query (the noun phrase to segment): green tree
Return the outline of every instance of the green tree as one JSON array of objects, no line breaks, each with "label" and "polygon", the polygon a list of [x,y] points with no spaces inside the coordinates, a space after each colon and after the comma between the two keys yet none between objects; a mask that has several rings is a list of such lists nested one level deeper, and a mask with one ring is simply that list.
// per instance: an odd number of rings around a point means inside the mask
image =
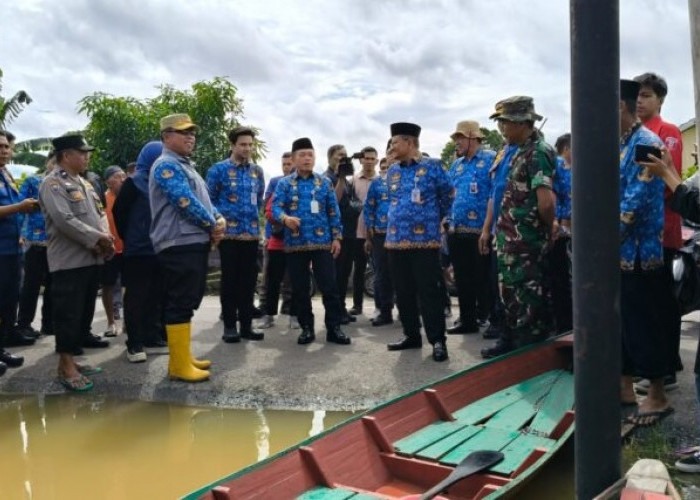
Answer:
[{"label": "green tree", "polygon": [[[187,90],[179,90],[170,85],[158,86],[159,95],[153,98],[141,100],[131,97],[117,97],[98,92],[79,100],[79,111],[86,114],[90,121],[84,132],[88,142],[97,148],[91,159],[91,169],[101,173],[107,166],[115,164],[123,166],[136,159],[140,150],[146,142],[159,138],[159,122],[162,117],[174,113],[187,113],[201,129],[192,159],[202,172],[225,157],[229,148],[227,132],[240,124],[239,120],[243,117],[243,102],[236,87],[225,78],[216,77],[210,81],[197,82]],[[254,156],[256,162],[266,151],[264,142],[257,140]]]},{"label": "green tree", "polygon": [[[29,104],[33,101],[26,91],[20,90],[14,94],[11,98],[7,99],[1,96],[0,97],[0,129],[5,129],[7,125],[19,115],[24,108],[24,106]],[[2,81],[3,73],[0,67],[0,92],[2,92]]]},{"label": "green tree", "polygon": [[446,143],[443,149],[440,156],[443,168],[448,169],[456,158],[456,146],[455,141],[451,140]]}]

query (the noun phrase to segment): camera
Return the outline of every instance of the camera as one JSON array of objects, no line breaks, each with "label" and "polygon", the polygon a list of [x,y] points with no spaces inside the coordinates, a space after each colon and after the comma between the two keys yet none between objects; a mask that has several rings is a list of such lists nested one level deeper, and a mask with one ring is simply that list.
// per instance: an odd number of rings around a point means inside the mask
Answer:
[{"label": "camera", "polygon": [[343,157],[339,160],[338,167],[338,175],[345,177],[354,175],[354,166],[352,162],[353,159],[362,159],[365,155],[361,152],[352,154],[354,155]]}]

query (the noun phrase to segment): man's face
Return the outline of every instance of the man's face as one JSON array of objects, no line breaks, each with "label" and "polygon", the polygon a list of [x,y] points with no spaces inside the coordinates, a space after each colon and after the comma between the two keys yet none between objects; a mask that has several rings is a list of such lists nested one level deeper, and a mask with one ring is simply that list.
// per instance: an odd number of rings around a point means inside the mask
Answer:
[{"label": "man's face", "polygon": [[524,124],[522,123],[505,120],[499,120],[498,122],[502,133],[505,139],[509,143],[515,143],[519,142],[522,131]]},{"label": "man's face", "polygon": [[479,145],[477,138],[468,138],[462,134],[458,134],[454,139],[456,146],[457,157],[461,157],[465,155],[469,152],[475,152]]},{"label": "man's face", "polygon": [[83,151],[73,149],[65,151],[63,158],[62,165],[63,166],[77,173],[81,173],[87,170],[89,163],[89,157],[90,153],[87,151]]},{"label": "man's face", "polygon": [[393,136],[391,140],[391,151],[393,154],[394,160],[399,161],[403,161],[409,159],[411,148],[408,140],[401,136]]},{"label": "man's face", "polygon": [[341,158],[347,157],[347,153],[345,148],[341,148],[337,150],[331,155],[329,162],[329,165],[334,169],[336,169]]},{"label": "man's face", "polygon": [[363,168],[363,171],[367,173],[373,172],[378,162],[377,153],[370,151],[363,153],[364,157],[360,160]]},{"label": "man's face", "polygon": [[249,162],[252,155],[253,149],[254,140],[252,136],[248,135],[240,135],[236,140],[236,142],[231,145],[234,158],[237,162],[245,163]]},{"label": "man's face", "polygon": [[107,187],[114,193],[118,193],[121,188],[123,183],[126,178],[126,174],[124,171],[113,174],[106,182]]},{"label": "man's face", "polygon": [[12,155],[12,148],[7,138],[3,136],[0,136],[0,166],[4,166],[10,163]]},{"label": "man's face", "polygon": [[571,161],[572,151],[570,146],[564,146],[561,151],[559,155],[560,156],[564,159],[567,164],[571,164]]},{"label": "man's face", "polygon": [[170,130],[163,133],[163,141],[166,147],[180,156],[189,157],[192,153],[194,149],[196,141],[196,133],[194,128],[180,131]]},{"label": "man's face", "polygon": [[290,174],[292,170],[293,166],[293,162],[291,156],[287,157],[283,157],[282,160],[282,171],[284,176],[286,176]]},{"label": "man's face", "polygon": [[386,158],[384,158],[380,161],[379,165],[379,169],[380,175],[385,176],[388,169],[390,165]]},{"label": "man's face", "polygon": [[315,153],[313,149],[301,149],[303,150],[298,150],[293,153],[293,162],[296,167],[297,173],[304,176],[310,174],[313,170],[315,163]]},{"label": "man's face", "polygon": [[662,99],[655,93],[651,87],[646,86],[642,86],[637,97],[637,115],[641,121],[646,121],[660,113],[662,103]]}]

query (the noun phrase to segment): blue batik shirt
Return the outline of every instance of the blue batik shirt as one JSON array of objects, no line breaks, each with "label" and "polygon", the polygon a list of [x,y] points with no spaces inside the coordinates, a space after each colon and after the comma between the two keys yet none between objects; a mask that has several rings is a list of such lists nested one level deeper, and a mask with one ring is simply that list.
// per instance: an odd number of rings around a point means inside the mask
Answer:
[{"label": "blue batik shirt", "polygon": [[[21,214],[13,214],[0,218],[0,255],[18,255],[21,251],[19,243],[22,218]],[[6,206],[15,204],[21,201],[20,195],[16,185],[9,172],[4,167],[0,167],[0,206]]]},{"label": "blue batik shirt", "polygon": [[489,197],[492,190],[492,181],[490,175],[490,170],[496,154],[492,151],[484,150],[480,148],[469,161],[466,157],[458,158],[452,165],[448,173],[454,192],[454,199],[449,219],[449,227],[451,232],[458,233],[469,233],[480,234],[483,226],[487,210]]},{"label": "blue batik shirt", "polygon": [[567,165],[563,158],[557,156],[554,179],[553,180],[553,190],[556,195],[556,209],[555,216],[556,220],[571,220],[571,167]]},{"label": "blue batik shirt", "polygon": [[662,245],[664,220],[664,182],[634,161],[634,148],[639,144],[661,147],[663,143],[656,135],[638,122],[629,133],[620,141],[620,200],[621,270],[626,271],[634,270],[637,259],[643,271],[663,267],[663,249]]},{"label": "blue batik shirt", "polygon": [[[47,236],[45,226],[45,220],[41,210],[37,210],[23,215],[22,228],[21,235],[28,244],[44,246],[47,244]],[[39,200],[39,187],[44,177],[43,175],[35,175],[25,179],[19,190],[19,193],[22,200],[31,198]]]},{"label": "blue batik shirt", "polygon": [[492,182],[492,189],[490,195],[492,202],[493,212],[491,233],[496,234],[496,224],[498,220],[503,197],[507,183],[510,164],[518,149],[518,144],[506,144],[498,153],[493,161],[491,168]]},{"label": "blue batik shirt", "polygon": [[394,250],[440,248],[441,240],[441,222],[448,215],[452,202],[452,187],[448,177],[439,160],[431,158],[422,158],[420,162],[412,161],[408,165],[395,164],[387,171],[387,181],[389,188],[390,205],[388,215],[388,223],[385,247]]},{"label": "blue batik shirt", "polygon": [[263,170],[258,166],[251,163],[236,165],[229,158],[212,166],[207,172],[206,179],[210,197],[213,204],[226,220],[226,231],[223,239],[248,240],[256,240],[260,238],[259,217],[260,211],[263,207],[263,198],[265,187]]},{"label": "blue batik shirt", "polygon": [[[281,179],[285,176],[278,176],[271,178],[266,188],[263,199],[263,207],[265,207],[269,198],[274,194],[277,185],[280,179]],[[272,231],[272,227],[270,221],[266,219],[265,228],[265,238],[268,239],[271,237]]]},{"label": "blue batik shirt", "polygon": [[301,221],[299,230],[295,232],[284,226],[284,246],[286,252],[321,250],[329,250],[333,240],[342,240],[342,226],[340,220],[340,211],[333,188],[330,182],[326,177],[312,172],[307,178],[303,178],[296,172],[280,180],[273,196],[272,209],[272,217],[277,221],[282,222],[284,216],[298,217]]},{"label": "blue batik shirt", "polygon": [[371,231],[375,234],[385,234],[387,230],[388,212],[390,204],[389,197],[389,190],[386,177],[379,175],[370,184],[363,208],[363,216],[367,230]]}]

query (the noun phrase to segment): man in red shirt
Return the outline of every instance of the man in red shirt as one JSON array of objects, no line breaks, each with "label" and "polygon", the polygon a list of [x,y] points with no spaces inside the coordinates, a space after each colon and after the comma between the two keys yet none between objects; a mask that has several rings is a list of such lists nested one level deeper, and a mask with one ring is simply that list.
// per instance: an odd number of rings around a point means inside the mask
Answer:
[{"label": "man in red shirt", "polygon": [[[682,136],[678,127],[661,119],[660,112],[668,91],[668,87],[664,78],[654,73],[645,73],[634,78],[641,86],[637,101],[637,115],[645,127],[660,137],[665,144],[672,158],[676,170],[680,176],[682,172]],[[673,193],[666,187],[664,194],[665,201],[663,242],[664,252],[664,263],[669,272],[670,279],[672,279],[672,263],[677,250],[682,246],[681,227],[681,216],[669,209],[669,200]],[[678,353],[680,346],[680,332],[681,320],[680,307],[675,311],[663,311],[668,318],[669,332],[667,337],[671,343],[672,352]],[[677,387],[675,372],[665,379],[666,391]],[[645,393],[648,386],[643,380],[637,387],[637,391]],[[677,354],[676,371],[682,370],[682,364]]]}]

